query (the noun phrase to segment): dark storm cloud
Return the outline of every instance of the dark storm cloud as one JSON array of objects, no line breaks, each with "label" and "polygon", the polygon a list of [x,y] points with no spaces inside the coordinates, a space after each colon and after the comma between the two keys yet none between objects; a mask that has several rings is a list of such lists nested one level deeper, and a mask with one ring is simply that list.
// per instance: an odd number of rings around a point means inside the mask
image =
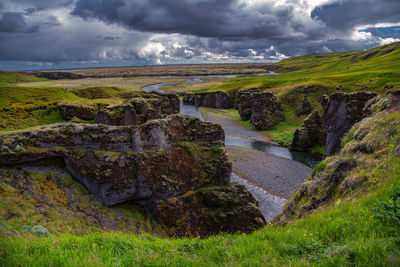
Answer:
[{"label": "dark storm cloud", "polygon": [[351,31],[356,26],[368,24],[385,23],[396,23],[400,22],[400,0],[348,0],[346,1],[337,1],[317,7],[311,12],[311,18],[323,21],[329,28],[346,31]]},{"label": "dark storm cloud", "polygon": [[116,23],[136,30],[148,32],[189,34],[202,37],[247,38],[292,38],[296,33],[295,29],[291,24],[293,17],[293,7],[289,5],[275,7],[272,1],[256,5],[248,5],[235,0],[199,0],[195,1],[179,0],[174,1],[154,0],[119,0],[115,1],[97,0],[78,0],[72,14],[79,16],[84,19],[97,19],[109,23]]},{"label": "dark storm cloud", "polygon": [[384,40],[379,36],[365,32],[358,33],[355,28],[363,25],[389,22],[400,23],[400,0],[362,0],[331,1],[312,10],[309,0],[289,0],[277,2],[270,0],[142,0],[0,0],[0,69],[2,60],[62,62],[80,61],[85,62],[115,60],[144,60],[155,63],[178,63],[238,61],[258,61],[279,60],[289,56],[313,53],[365,49],[382,44]]},{"label": "dark storm cloud", "polygon": [[7,32],[32,33],[37,31],[39,26],[35,25],[28,25],[28,24],[25,19],[24,16],[19,13],[15,12],[5,12],[1,14],[0,21],[0,32]]},{"label": "dark storm cloud", "polygon": [[15,1],[5,0],[5,2],[9,2],[17,4],[21,6],[26,6],[25,11],[28,13],[32,13],[38,11],[52,9],[56,8],[65,7],[72,5],[75,2],[72,0],[21,0]]}]

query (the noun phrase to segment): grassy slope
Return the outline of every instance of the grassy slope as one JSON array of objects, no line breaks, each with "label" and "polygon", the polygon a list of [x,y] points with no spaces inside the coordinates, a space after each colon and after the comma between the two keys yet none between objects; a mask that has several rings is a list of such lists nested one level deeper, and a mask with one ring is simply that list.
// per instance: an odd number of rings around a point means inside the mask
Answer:
[{"label": "grassy slope", "polygon": [[[348,92],[365,89],[371,91],[382,92],[385,86],[389,86],[400,87],[400,81],[399,77],[400,71],[400,43],[396,43],[376,48],[367,52],[381,51],[370,58],[365,59],[366,52],[362,51],[325,54],[316,54],[291,58],[284,60],[276,64],[286,70],[293,70],[284,72],[278,75],[259,76],[248,78],[239,78],[231,79],[223,85],[211,88],[210,90],[234,90],[255,87],[267,88],[272,91],[280,92],[283,86],[297,84],[308,84],[319,83],[328,86],[342,86],[343,90]],[[388,48],[392,47],[396,49],[386,54]]]},{"label": "grassy slope", "polygon": [[17,72],[0,71],[0,86],[7,85],[20,82],[31,82],[44,81],[47,79],[39,78],[35,77],[37,76],[32,75],[24,74]]},{"label": "grassy slope", "polygon": [[145,212],[139,207],[130,202],[111,207],[106,207],[70,176],[58,162],[49,162],[48,167],[36,167],[23,170],[17,167],[9,169],[0,169],[0,236],[26,237],[27,232],[21,230],[24,225],[32,226],[41,225],[45,227],[53,234],[72,234],[79,235],[98,232],[118,230],[130,233],[151,232],[159,234],[164,234],[158,225],[152,226],[149,217],[144,216]]},{"label": "grassy slope", "polygon": [[134,91],[139,91],[145,86],[152,84],[162,83],[173,82],[185,81],[185,79],[173,78],[157,78],[153,77],[135,78],[120,78],[116,77],[114,78],[101,78],[85,79],[63,80],[53,80],[33,82],[27,82],[17,83],[16,86],[41,87],[52,87],[75,88],[100,87],[117,87]]}]

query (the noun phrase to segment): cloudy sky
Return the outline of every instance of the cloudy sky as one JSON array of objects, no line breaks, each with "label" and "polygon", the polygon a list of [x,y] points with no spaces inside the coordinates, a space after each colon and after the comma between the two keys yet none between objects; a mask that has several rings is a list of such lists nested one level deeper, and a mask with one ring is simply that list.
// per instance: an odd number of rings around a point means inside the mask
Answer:
[{"label": "cloudy sky", "polygon": [[41,69],[98,66],[138,65],[151,64],[238,62],[267,62],[276,61],[292,56],[313,53],[366,49],[399,40],[400,18],[400,0],[394,0],[142,0],[0,0],[0,69]]}]

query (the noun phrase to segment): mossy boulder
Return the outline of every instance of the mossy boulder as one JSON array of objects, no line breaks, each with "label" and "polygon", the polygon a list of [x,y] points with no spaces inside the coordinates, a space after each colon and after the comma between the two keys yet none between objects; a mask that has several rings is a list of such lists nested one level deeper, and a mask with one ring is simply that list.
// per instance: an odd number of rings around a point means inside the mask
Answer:
[{"label": "mossy boulder", "polygon": [[296,110],[296,115],[298,116],[302,115],[306,115],[310,114],[311,110],[311,104],[307,96],[308,95],[304,95],[302,102],[300,104]]},{"label": "mossy boulder", "polygon": [[250,101],[251,113],[250,121],[256,130],[267,130],[272,129],[281,122],[285,119],[283,106],[281,104],[280,99],[270,92],[260,92],[262,93],[252,94],[252,100]]},{"label": "mossy boulder", "polygon": [[266,130],[274,128],[278,124],[284,120],[284,109],[279,98],[272,93],[259,88],[250,88],[250,89],[239,91],[237,95],[237,106],[239,114],[242,120],[249,120],[255,128],[257,130]]},{"label": "mossy boulder", "polygon": [[163,224],[172,235],[181,236],[195,236],[204,237],[210,235],[215,235],[222,232],[231,233],[241,232],[248,233],[265,226],[266,222],[258,206],[258,202],[252,195],[242,184],[235,183],[222,186],[206,187],[172,198],[156,202],[155,207],[157,220]]},{"label": "mossy boulder", "polygon": [[321,125],[321,118],[317,111],[315,111],[307,117],[303,122],[301,129],[297,129],[294,134],[290,147],[292,150],[303,151],[311,148],[317,144],[324,145],[325,139],[325,132]]}]

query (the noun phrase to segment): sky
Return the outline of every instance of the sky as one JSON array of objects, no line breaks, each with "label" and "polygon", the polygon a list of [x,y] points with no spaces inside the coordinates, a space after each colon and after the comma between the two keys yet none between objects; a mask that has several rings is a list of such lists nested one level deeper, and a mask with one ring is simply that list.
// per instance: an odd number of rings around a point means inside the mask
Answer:
[{"label": "sky", "polygon": [[308,54],[367,49],[400,40],[400,0],[218,0],[0,0],[0,69],[6,70],[56,69],[82,67],[96,67],[142,65],[242,62],[274,62],[293,56]]}]

